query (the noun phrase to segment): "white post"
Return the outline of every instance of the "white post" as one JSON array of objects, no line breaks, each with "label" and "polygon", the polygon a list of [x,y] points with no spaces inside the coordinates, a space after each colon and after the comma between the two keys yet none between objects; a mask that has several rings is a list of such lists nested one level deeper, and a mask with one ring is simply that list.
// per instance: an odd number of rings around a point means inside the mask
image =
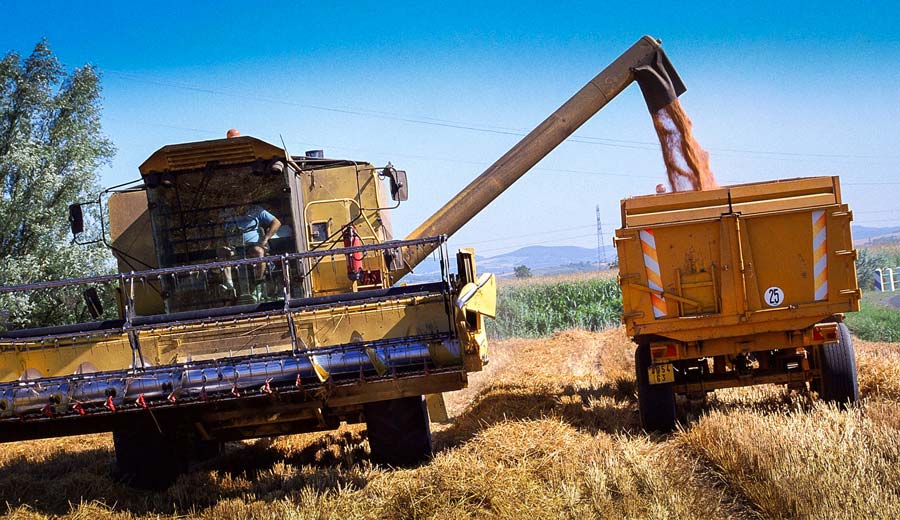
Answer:
[{"label": "white post", "polygon": [[888,288],[889,286],[889,291],[891,291],[892,292],[896,290],[894,278],[894,270],[891,268],[885,268],[884,272],[888,275],[887,276],[889,283]]},{"label": "white post", "polygon": [[874,281],[873,279],[874,290],[878,292],[884,292],[883,279],[883,274],[882,269],[879,268],[874,270]]}]

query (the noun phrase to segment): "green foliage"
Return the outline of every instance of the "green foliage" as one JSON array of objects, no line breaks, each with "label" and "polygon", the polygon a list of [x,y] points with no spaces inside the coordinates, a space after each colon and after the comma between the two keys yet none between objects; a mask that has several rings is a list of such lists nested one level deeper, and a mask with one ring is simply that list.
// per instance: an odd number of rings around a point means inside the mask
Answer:
[{"label": "green foliage", "polygon": [[[114,146],[100,131],[100,81],[96,71],[89,65],[67,73],[43,40],[26,59],[11,51],[0,60],[0,286],[95,274],[110,271],[111,263],[107,251],[101,246],[84,247],[69,244],[67,210],[69,203],[94,198],[97,188],[97,170],[114,155]],[[77,319],[83,317],[83,310],[72,296],[44,294],[36,297],[1,298],[0,307],[13,312],[15,326],[33,326],[55,323],[62,319]]]},{"label": "green foliage", "polygon": [[861,302],[860,313],[848,313],[845,317],[846,324],[857,337],[864,340],[894,342],[900,341],[900,311],[866,297]]},{"label": "green foliage", "polygon": [[514,268],[514,271],[516,278],[521,279],[528,278],[532,278],[532,273],[529,267],[525,265],[519,265]]},{"label": "green foliage", "polygon": [[869,247],[860,249],[858,258],[856,262],[857,270],[857,276],[859,287],[864,290],[870,290],[874,288],[874,274],[876,269],[889,267],[896,268],[900,265],[900,249],[893,247],[882,247],[876,248]]},{"label": "green foliage", "polygon": [[576,327],[594,331],[611,327],[620,323],[622,309],[621,292],[615,279],[590,279],[589,280],[531,284],[500,287],[498,294],[498,314],[496,320],[488,320],[488,333],[493,338],[522,337],[537,337]]}]

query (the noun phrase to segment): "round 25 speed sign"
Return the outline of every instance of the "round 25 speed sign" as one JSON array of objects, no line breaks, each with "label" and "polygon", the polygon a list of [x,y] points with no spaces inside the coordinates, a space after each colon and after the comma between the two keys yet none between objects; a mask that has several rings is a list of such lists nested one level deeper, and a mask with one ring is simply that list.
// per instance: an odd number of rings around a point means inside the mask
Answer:
[{"label": "round 25 speed sign", "polygon": [[763,298],[766,304],[772,307],[777,307],[781,305],[785,299],[785,295],[783,291],[780,287],[774,286],[768,288],[764,293]]}]

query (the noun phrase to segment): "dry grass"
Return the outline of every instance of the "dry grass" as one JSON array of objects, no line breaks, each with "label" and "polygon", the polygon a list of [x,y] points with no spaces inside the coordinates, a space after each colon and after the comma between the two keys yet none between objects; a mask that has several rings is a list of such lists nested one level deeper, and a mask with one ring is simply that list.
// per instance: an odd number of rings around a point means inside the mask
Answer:
[{"label": "dry grass", "polygon": [[863,405],[842,412],[772,386],[716,392],[704,405],[685,407],[683,430],[670,436],[648,436],[639,430],[634,393],[632,347],[620,329],[597,333],[566,331],[545,339],[497,341],[487,370],[472,375],[470,388],[447,397],[452,421],[435,427],[436,458],[431,464],[412,470],[391,470],[370,465],[364,427],[346,426],[337,431],[231,444],[227,453],[188,474],[163,493],[135,492],[113,481],[111,443],[107,434],[0,446],[0,495],[12,518],[43,518],[61,515],[85,519],[153,517],[346,519],[367,518],[770,518],[888,518],[900,516],[900,479],[896,478],[900,457],[900,344],[858,342],[858,354]]},{"label": "dry grass", "polygon": [[701,419],[676,439],[676,445],[708,462],[724,482],[744,496],[768,518],[896,518],[900,508],[900,479],[896,478],[900,454],[900,446],[896,439],[899,432],[892,427],[869,418],[864,407],[841,411],[832,406],[815,404],[810,411],[799,408],[788,414],[760,414],[745,410],[734,412],[716,410]]},{"label": "dry grass", "polygon": [[855,345],[860,383],[860,390],[863,395],[887,399],[894,401],[900,401],[900,343],[873,342],[857,341]]}]

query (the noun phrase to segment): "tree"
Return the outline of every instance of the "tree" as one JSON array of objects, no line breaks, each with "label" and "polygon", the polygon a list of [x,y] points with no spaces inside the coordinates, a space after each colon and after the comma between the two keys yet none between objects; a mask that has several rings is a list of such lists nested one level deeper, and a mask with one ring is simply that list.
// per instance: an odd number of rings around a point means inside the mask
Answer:
[{"label": "tree", "polygon": [[[112,158],[115,150],[111,142],[100,131],[100,79],[94,67],[86,65],[67,74],[45,41],[40,41],[28,58],[23,59],[15,52],[7,53],[0,62],[0,286],[89,275],[110,271],[112,265],[107,251],[101,246],[80,246],[71,243],[67,223],[67,207],[73,202],[93,199],[98,191],[98,169]],[[39,297],[5,296],[0,306],[12,312],[19,326],[33,326],[53,323],[59,319],[84,313],[84,307],[66,297],[45,294]]]},{"label": "tree", "polygon": [[523,279],[532,277],[532,273],[529,267],[525,265],[520,265],[515,267],[514,266],[514,271],[516,278]]}]

